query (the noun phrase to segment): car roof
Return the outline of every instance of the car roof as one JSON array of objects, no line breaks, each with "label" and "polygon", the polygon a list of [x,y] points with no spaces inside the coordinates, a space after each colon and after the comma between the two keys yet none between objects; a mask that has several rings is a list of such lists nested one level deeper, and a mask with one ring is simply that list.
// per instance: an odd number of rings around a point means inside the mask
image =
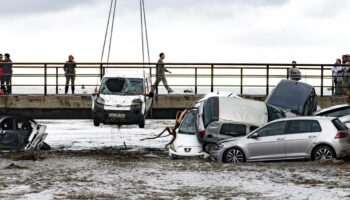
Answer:
[{"label": "car roof", "polygon": [[35,120],[33,119],[28,118],[23,116],[17,115],[0,115],[0,119],[2,119],[6,117],[10,117],[14,118],[19,119],[27,120],[35,122]]},{"label": "car roof", "polygon": [[107,72],[106,72],[103,78],[119,78],[117,77],[124,78],[142,78],[149,76],[149,74],[144,72],[140,70],[111,70]]},{"label": "car roof", "polygon": [[316,116],[300,116],[300,117],[284,118],[277,119],[271,122],[284,121],[302,120],[331,120],[336,119],[336,117],[332,117]]},{"label": "car roof", "polygon": [[348,104],[342,104],[340,105],[336,105],[325,108],[315,112],[312,114],[316,115],[326,112],[334,110],[341,108],[343,108],[350,107],[350,105]]}]

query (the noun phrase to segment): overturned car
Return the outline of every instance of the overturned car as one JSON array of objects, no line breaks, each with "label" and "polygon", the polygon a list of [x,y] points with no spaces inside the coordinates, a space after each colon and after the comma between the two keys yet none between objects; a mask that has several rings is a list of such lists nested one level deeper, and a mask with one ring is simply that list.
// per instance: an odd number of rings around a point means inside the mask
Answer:
[{"label": "overturned car", "polygon": [[47,136],[47,132],[45,134],[46,126],[39,124],[33,120],[18,116],[8,116],[2,115],[4,116],[0,116],[0,149],[5,150],[47,150],[51,148],[44,141]]}]

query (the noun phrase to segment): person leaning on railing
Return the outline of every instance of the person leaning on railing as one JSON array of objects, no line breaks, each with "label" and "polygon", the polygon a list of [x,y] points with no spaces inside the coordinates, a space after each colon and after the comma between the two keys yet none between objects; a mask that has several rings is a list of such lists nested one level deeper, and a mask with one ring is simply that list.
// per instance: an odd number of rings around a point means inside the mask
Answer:
[{"label": "person leaning on railing", "polygon": [[66,77],[65,94],[69,93],[68,92],[69,87],[69,83],[71,80],[71,86],[72,94],[74,94],[75,86],[74,87],[75,80],[75,76],[76,76],[75,72],[76,64],[72,55],[69,55],[68,60],[65,64],[64,67],[65,77]]},{"label": "person leaning on railing", "polygon": [[290,80],[294,80],[299,81],[301,78],[301,73],[296,65],[297,64],[296,61],[292,61],[292,66],[293,67],[289,68],[288,73]]}]

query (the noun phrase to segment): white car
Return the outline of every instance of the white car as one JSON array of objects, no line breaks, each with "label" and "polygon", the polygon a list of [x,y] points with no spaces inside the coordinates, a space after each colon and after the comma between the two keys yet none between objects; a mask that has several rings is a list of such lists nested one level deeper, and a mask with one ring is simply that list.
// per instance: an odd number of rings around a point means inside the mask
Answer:
[{"label": "white car", "polygon": [[151,90],[150,76],[145,76],[141,73],[137,74],[122,75],[117,73],[108,73],[103,76],[98,93],[92,95],[92,104],[93,122],[95,126],[99,126],[100,123],[107,124],[125,125],[134,124],[138,124],[140,128],[144,128],[145,124],[145,119],[151,110],[153,98],[153,94]]},{"label": "white car", "polygon": [[337,117],[341,122],[345,124],[349,127],[350,123],[350,105],[348,104],[343,104],[341,105],[337,105],[328,107],[320,110],[313,113],[314,116],[322,116],[333,117]]}]

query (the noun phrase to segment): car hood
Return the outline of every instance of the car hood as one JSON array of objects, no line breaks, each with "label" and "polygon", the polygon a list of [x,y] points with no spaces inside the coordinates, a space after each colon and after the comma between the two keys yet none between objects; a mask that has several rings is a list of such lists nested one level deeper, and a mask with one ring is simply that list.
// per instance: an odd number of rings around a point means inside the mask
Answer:
[{"label": "car hood", "polygon": [[102,94],[98,95],[103,99],[104,99],[105,105],[116,106],[118,105],[123,106],[130,106],[133,100],[137,99],[141,99],[143,102],[143,95],[113,95]]}]

